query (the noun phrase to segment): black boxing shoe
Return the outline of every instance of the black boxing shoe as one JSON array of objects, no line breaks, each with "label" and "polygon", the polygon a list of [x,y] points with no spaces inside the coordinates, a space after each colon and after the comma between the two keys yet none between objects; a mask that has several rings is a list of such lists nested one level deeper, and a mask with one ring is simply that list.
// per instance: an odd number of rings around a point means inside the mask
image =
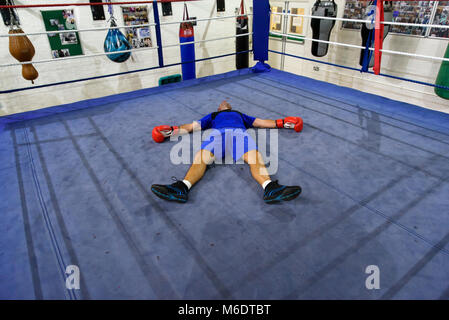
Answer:
[{"label": "black boxing shoe", "polygon": [[187,202],[188,198],[188,194],[189,188],[181,181],[177,181],[170,185],[164,185],[152,184],[151,190],[155,195],[162,199],[169,201],[173,201],[181,203]]},{"label": "black boxing shoe", "polygon": [[300,194],[302,190],[300,186],[286,186],[278,184],[278,180],[274,181],[271,181],[266,187],[264,191],[264,196],[263,198],[265,203],[270,204],[277,203],[281,201],[287,201],[292,200]]}]

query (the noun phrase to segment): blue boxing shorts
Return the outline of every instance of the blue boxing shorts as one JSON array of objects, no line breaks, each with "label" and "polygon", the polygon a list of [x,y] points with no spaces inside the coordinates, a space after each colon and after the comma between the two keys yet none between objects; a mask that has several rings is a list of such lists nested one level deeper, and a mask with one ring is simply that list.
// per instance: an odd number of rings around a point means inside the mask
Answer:
[{"label": "blue boxing shorts", "polygon": [[235,162],[241,158],[246,152],[253,150],[257,150],[257,146],[252,136],[245,131],[247,130],[232,128],[223,128],[219,129],[211,129],[211,133],[205,141],[201,144],[201,149],[210,151],[215,156],[216,160],[220,160],[224,158],[229,158],[232,153],[232,158]]}]

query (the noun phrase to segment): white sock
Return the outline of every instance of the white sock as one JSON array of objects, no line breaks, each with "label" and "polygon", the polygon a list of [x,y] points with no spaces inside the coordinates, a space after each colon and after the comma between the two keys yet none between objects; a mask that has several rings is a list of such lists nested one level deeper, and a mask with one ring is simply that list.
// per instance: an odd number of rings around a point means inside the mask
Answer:
[{"label": "white sock", "polygon": [[267,185],[272,181],[270,180],[268,180],[264,182],[262,186],[263,188],[264,189],[265,189]]},{"label": "white sock", "polygon": [[187,180],[184,180],[182,181],[187,187],[189,191],[192,186],[192,184]]}]

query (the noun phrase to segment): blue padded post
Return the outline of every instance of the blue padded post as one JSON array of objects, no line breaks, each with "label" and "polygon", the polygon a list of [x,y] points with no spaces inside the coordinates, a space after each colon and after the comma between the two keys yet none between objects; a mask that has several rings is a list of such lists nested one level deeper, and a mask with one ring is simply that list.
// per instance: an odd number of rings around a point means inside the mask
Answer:
[{"label": "blue padded post", "polygon": [[270,9],[269,0],[253,0],[253,44],[254,60],[259,62],[251,69],[255,72],[263,72],[268,71],[272,68],[267,64],[263,62],[268,60],[269,31],[270,15]]},{"label": "blue padded post", "polygon": [[162,43],[161,36],[160,22],[159,17],[158,8],[158,4],[157,0],[153,0],[153,6],[154,20],[156,24],[155,28],[156,32],[156,36],[158,49],[158,52],[159,66],[162,67],[164,66],[163,55]]}]

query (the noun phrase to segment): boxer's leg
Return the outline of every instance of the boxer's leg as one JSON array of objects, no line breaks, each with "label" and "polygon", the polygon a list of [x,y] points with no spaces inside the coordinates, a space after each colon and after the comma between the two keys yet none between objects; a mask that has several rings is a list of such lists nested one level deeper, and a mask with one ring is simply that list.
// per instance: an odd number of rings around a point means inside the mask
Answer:
[{"label": "boxer's leg", "polygon": [[254,149],[249,151],[243,155],[243,159],[250,167],[251,173],[253,177],[259,184],[263,186],[264,182],[271,180],[265,165],[264,161],[262,156],[259,151]]},{"label": "boxer's leg", "polygon": [[214,157],[213,153],[208,150],[202,150],[198,151],[194,158],[194,162],[189,169],[184,179],[188,181],[192,186],[198,182],[204,175],[206,168],[208,164],[212,163]]}]

